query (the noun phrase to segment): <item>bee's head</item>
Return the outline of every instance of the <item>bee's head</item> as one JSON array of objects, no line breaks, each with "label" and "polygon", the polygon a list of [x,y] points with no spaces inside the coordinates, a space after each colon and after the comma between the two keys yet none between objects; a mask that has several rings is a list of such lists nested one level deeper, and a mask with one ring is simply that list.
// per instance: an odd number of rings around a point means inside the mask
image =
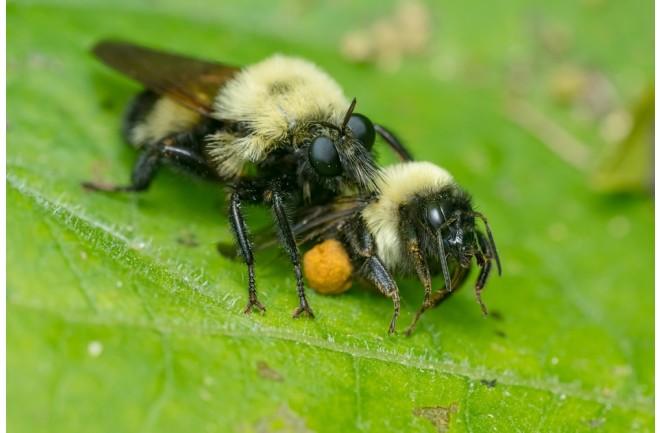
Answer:
[{"label": "bee's head", "polygon": [[458,190],[450,190],[435,199],[431,199],[426,203],[423,220],[435,235],[437,242],[441,240],[444,252],[465,267],[469,266],[472,251],[475,244],[474,229],[474,221],[469,196]]},{"label": "bee's head", "polygon": [[420,222],[429,236],[426,245],[427,254],[436,259],[440,263],[445,279],[446,287],[451,290],[448,262],[454,261],[463,268],[469,268],[472,257],[477,253],[477,243],[475,235],[475,224],[473,212],[469,195],[454,185],[448,185],[437,193],[429,195],[419,202]]},{"label": "bee's head", "polygon": [[436,249],[445,279],[446,287],[451,291],[451,282],[447,260],[453,258],[462,268],[469,268],[472,257],[477,257],[478,262],[483,259],[484,240],[478,238],[475,217],[479,218],[484,222],[488,236],[488,247],[492,250],[500,275],[502,271],[492,235],[486,219],[483,215],[473,210],[469,195],[456,187],[450,189],[437,199],[430,199],[426,204],[424,211],[424,220],[430,230],[434,232],[437,243]]},{"label": "bee's head", "polygon": [[305,181],[312,181],[320,184],[326,189],[337,192],[343,187],[356,187],[363,192],[376,190],[375,180],[379,175],[379,171],[370,152],[375,140],[375,131],[373,123],[364,115],[353,112],[356,100],[354,99],[345,116],[343,123],[339,126],[326,122],[312,122],[314,133],[305,152],[308,164],[304,164],[306,177]]}]

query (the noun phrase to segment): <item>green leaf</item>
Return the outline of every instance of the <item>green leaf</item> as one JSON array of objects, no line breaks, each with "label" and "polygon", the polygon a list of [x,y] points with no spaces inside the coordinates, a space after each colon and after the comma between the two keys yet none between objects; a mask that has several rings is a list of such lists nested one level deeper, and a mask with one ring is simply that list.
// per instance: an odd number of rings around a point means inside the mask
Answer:
[{"label": "green leaf", "polygon": [[[615,104],[629,107],[653,78],[652,2],[557,2],[547,6],[528,4],[439,5],[430,12],[433,34],[423,54],[404,56],[400,70],[384,71],[372,64],[354,65],[338,54],[341,35],[391,14],[396,5],[372,1],[358,4],[242,1],[223,5],[204,1],[102,2],[53,0],[10,2],[7,6],[7,424],[10,431],[192,431],[196,432],[327,431],[566,431],[652,431],[654,427],[653,204],[650,198],[596,195],[589,189],[587,175],[570,167],[506,115],[505,102],[512,94],[531,102],[582,141],[594,155],[602,151],[597,122],[573,116],[575,106],[555,104],[544,83],[558,62],[595,66],[616,88]],[[163,172],[149,191],[140,195],[87,193],[79,185],[84,180],[126,181],[135,156],[117,134],[123,106],[140,87],[102,66],[88,52],[94,42],[111,36],[234,64],[249,64],[277,50],[310,58],[329,71],[359,101],[360,111],[399,133],[419,159],[431,160],[451,170],[490,220],[501,256],[505,275],[491,278],[483,297],[492,314],[483,319],[468,285],[440,307],[425,314],[411,338],[386,333],[392,310],[391,300],[359,287],[335,298],[308,293],[317,318],[291,320],[297,301],[290,264],[276,251],[259,253],[257,271],[260,298],[268,308],[266,315],[240,313],[247,299],[245,266],[216,255],[215,243],[230,241],[223,190]],[[420,282],[413,278],[400,280],[403,303],[399,331],[410,322],[422,300]],[[256,208],[248,215],[252,226],[269,224],[265,210]],[[391,153],[381,149],[381,163],[393,162]]]}]

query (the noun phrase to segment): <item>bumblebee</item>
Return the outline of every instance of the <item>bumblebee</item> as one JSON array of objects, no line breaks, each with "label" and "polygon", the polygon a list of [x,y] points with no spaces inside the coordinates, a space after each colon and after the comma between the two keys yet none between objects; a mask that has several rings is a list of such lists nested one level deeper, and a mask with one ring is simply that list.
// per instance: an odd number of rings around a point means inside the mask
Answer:
[{"label": "bumblebee", "polygon": [[129,104],[124,120],[123,135],[140,152],[128,185],[113,185],[87,182],[85,188],[113,192],[146,190],[160,167],[166,164],[203,178],[225,182],[229,190],[229,222],[239,254],[247,267],[249,299],[244,311],[248,314],[254,307],[265,312],[265,307],[257,298],[253,253],[250,235],[241,207],[244,202],[266,205],[270,207],[279,238],[293,265],[300,302],[292,317],[297,317],[303,312],[313,318],[313,312],[306,299],[300,264],[300,252],[295,240],[290,215],[300,203],[318,204],[347,191],[369,192],[377,189],[378,169],[370,152],[377,133],[403,158],[408,157],[406,150],[387,129],[370,121],[366,116],[354,112],[356,100],[349,102],[338,83],[313,64],[300,58],[275,55],[251,66],[240,68],[159,51],[123,42],[105,41],[94,46],[93,53],[106,65],[142,83],[147,88]]},{"label": "bumblebee", "polygon": [[[501,276],[501,265],[493,237],[486,217],[473,209],[471,197],[454,180],[448,171],[431,163],[409,161],[386,167],[377,181],[378,192],[370,195],[359,194],[337,198],[331,203],[312,207],[305,210],[293,230],[303,242],[319,242],[330,238],[341,242],[358,276],[375,286],[378,290],[393,300],[395,310],[387,333],[394,333],[400,306],[399,291],[393,275],[416,274],[422,282],[425,292],[423,304],[407,331],[408,336],[424,311],[441,303],[456,289],[462,286],[472,265],[472,257],[481,269],[474,287],[475,297],[484,315],[488,313],[481,296],[494,262]],[[439,271],[443,275],[444,287],[433,293],[431,276]],[[483,221],[486,235],[477,227],[476,219]],[[316,270],[305,269],[308,275]]]}]

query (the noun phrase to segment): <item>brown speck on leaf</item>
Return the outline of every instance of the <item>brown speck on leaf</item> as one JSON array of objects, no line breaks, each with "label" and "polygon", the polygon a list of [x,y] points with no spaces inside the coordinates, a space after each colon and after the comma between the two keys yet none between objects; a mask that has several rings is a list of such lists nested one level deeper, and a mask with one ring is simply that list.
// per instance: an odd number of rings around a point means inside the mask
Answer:
[{"label": "brown speck on leaf", "polygon": [[490,381],[486,379],[481,379],[480,382],[484,385],[485,385],[489,388],[494,388],[496,385],[497,380],[496,378],[491,380]]},{"label": "brown speck on leaf", "polygon": [[500,330],[495,330],[495,334],[500,337],[502,338],[506,338],[507,336],[507,335],[504,331]]},{"label": "brown speck on leaf", "polygon": [[271,367],[264,361],[257,361],[257,372],[262,378],[274,381],[280,382],[284,380],[283,376],[277,371]]},{"label": "brown speck on leaf", "polygon": [[198,247],[200,245],[194,233],[185,229],[181,231],[176,239],[176,242],[181,245],[192,248]]},{"label": "brown speck on leaf", "polygon": [[426,407],[421,407],[413,408],[413,415],[427,419],[431,422],[439,433],[448,432],[451,414],[458,412],[459,406],[457,402],[453,402],[449,407],[440,406]]},{"label": "brown speck on leaf", "polygon": [[596,418],[591,420],[587,423],[590,428],[596,428],[602,426],[605,422],[605,418]]},{"label": "brown speck on leaf", "polygon": [[489,312],[489,316],[493,319],[497,321],[501,321],[503,320],[503,316],[501,312],[498,310],[492,310]]}]

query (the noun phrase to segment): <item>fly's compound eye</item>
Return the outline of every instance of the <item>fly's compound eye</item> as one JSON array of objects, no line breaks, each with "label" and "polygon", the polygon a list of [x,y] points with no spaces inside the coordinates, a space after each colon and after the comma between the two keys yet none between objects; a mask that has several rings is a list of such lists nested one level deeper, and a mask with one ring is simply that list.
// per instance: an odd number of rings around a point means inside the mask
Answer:
[{"label": "fly's compound eye", "polygon": [[365,116],[361,114],[355,113],[351,115],[351,116],[347,124],[354,134],[367,150],[370,150],[374,145],[376,133],[373,123]]},{"label": "fly's compound eye", "polygon": [[338,153],[332,140],[325,136],[319,136],[314,139],[309,148],[309,158],[312,166],[321,176],[338,176],[343,172]]},{"label": "fly's compound eye", "polygon": [[444,213],[442,211],[441,207],[436,203],[428,203],[426,210],[426,217],[427,221],[433,229],[437,229],[444,223],[445,219]]}]

